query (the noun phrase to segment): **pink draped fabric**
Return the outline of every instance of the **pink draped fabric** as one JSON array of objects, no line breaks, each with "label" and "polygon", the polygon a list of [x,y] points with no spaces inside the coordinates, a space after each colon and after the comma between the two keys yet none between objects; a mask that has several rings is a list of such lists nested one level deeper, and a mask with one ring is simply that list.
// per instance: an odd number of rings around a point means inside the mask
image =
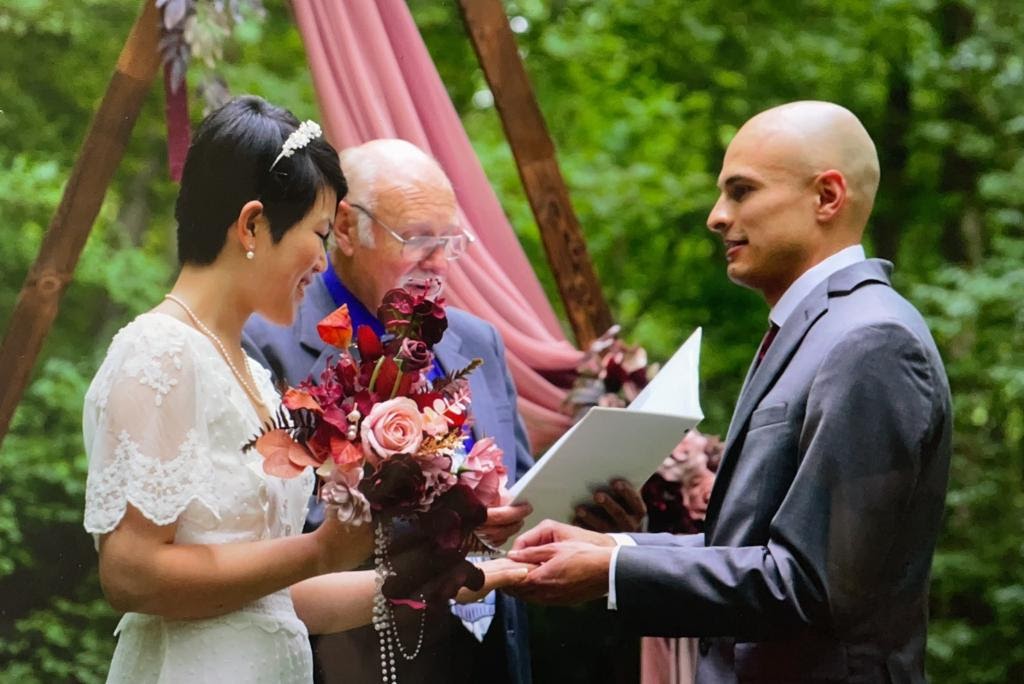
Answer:
[{"label": "pink draped fabric", "polygon": [[526,422],[534,448],[539,451],[551,443],[569,426],[569,419],[559,410],[566,393],[542,376],[543,371],[562,371],[576,367],[582,355],[565,338],[557,319],[474,152],[406,4],[401,0],[370,0],[354,2],[331,0],[298,0],[293,4],[296,20],[304,42],[325,127],[331,143],[340,149],[378,138],[405,138],[437,158],[454,185],[462,219],[479,241],[451,273],[447,299],[495,325],[505,341],[509,365],[519,392],[519,409]]}]

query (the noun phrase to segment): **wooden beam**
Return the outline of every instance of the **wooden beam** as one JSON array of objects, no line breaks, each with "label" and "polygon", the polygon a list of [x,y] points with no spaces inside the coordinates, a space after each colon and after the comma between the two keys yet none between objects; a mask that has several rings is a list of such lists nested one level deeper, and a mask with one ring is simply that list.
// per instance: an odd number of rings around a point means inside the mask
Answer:
[{"label": "wooden beam", "polygon": [[57,210],[50,223],[36,260],[26,276],[0,350],[0,378],[4,378],[0,392],[0,445],[7,432],[14,412],[29,382],[38,354],[58,312],[60,300],[71,278],[113,176],[121,160],[140,110],[160,67],[159,43],[159,13],[153,0],[145,0],[143,8],[133,27],[121,52],[106,92],[88,130]]},{"label": "wooden beam", "polygon": [[459,0],[467,30],[491,90],[508,141],[514,155],[522,182],[539,228],[545,250],[578,345],[583,349],[611,325],[612,317],[587,251],[581,228],[572,208],[567,188],[558,166],[555,150],[525,70],[501,0]]}]

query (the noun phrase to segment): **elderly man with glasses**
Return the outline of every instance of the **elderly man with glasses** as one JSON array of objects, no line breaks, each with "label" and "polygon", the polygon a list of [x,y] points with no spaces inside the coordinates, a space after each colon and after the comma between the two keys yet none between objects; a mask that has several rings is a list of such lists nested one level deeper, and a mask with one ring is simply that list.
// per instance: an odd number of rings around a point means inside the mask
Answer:
[{"label": "elderly man with glasses", "polygon": [[[341,152],[341,165],[349,185],[349,195],[339,203],[333,228],[328,269],[309,285],[293,326],[280,328],[254,316],[245,326],[243,343],[250,354],[271,370],[276,381],[294,385],[311,375],[317,378],[334,351],[320,340],[315,323],[342,304],[347,304],[354,326],[368,325],[381,335],[384,327],[374,315],[386,291],[398,287],[438,295],[443,289],[451,262],[464,255],[474,239],[459,225],[453,188],[436,161],[412,144],[399,140],[376,140]],[[492,594],[480,603],[455,607],[442,606],[428,613],[422,652],[412,661],[398,663],[402,682],[526,682],[531,681],[524,606],[510,597]],[[492,436],[503,450],[510,483],[533,464],[524,427],[517,411],[515,389],[507,367],[503,342],[493,326],[466,312],[448,306],[449,328],[435,348],[438,374],[463,367],[474,357],[485,362],[472,376],[474,437]],[[321,638],[314,643],[317,682],[380,682],[376,632],[369,627]],[[519,528],[530,509],[526,506],[492,507],[480,535],[498,546]],[[418,617],[400,631],[413,641],[418,636]],[[316,527],[323,516],[314,506],[306,527]]]}]

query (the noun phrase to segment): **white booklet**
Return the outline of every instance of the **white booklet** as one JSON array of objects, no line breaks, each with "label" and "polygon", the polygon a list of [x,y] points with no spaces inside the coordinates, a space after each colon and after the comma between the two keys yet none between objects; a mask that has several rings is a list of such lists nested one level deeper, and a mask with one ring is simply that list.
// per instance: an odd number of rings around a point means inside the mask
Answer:
[{"label": "white booklet", "polygon": [[592,407],[583,418],[564,434],[510,490],[514,503],[529,502],[534,508],[521,530],[527,530],[546,518],[569,522],[573,518],[576,504],[592,502],[592,492],[614,478],[625,479],[638,489],[655,471],[688,430],[696,426],[703,417],[699,401],[699,360],[701,331],[698,327],[627,408]]}]

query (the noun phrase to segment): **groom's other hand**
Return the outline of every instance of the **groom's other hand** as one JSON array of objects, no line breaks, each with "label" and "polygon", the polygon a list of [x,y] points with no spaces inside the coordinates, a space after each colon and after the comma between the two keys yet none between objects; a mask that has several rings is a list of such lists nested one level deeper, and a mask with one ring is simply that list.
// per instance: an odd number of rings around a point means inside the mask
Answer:
[{"label": "groom's other hand", "polygon": [[593,492],[593,504],[581,504],[576,507],[573,524],[586,529],[604,533],[615,532],[638,532],[642,530],[647,510],[640,493],[627,481],[620,479],[609,480],[608,487]]},{"label": "groom's other hand", "polygon": [[517,533],[522,527],[525,519],[533,510],[529,503],[514,505],[505,505],[488,508],[487,521],[476,531],[479,537],[493,546],[501,546],[513,535]]},{"label": "groom's other hand", "polygon": [[[519,583],[507,588],[507,592],[527,601],[555,605],[573,605],[598,598],[608,593],[609,569],[615,542],[608,540],[612,546],[597,545],[583,541],[558,541],[511,551],[509,559],[522,563],[540,564]],[[585,531],[569,527],[581,532]]]},{"label": "groom's other hand", "polygon": [[517,538],[510,553],[510,558],[512,553],[529,548],[565,541],[580,542],[586,543],[594,546],[614,548],[616,544],[612,538],[605,534],[587,530],[551,520],[546,519]]}]

